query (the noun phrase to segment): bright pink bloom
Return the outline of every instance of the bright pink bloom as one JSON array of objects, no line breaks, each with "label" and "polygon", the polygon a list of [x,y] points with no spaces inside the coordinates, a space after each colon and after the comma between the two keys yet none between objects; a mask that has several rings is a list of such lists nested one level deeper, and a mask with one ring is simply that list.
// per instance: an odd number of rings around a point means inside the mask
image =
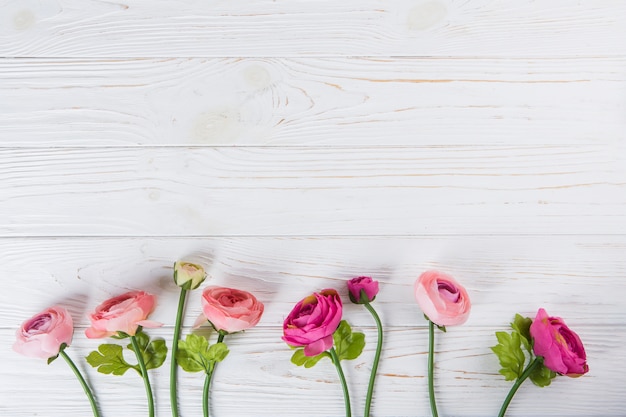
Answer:
[{"label": "bright pink bloom", "polygon": [[342,302],[337,292],[333,289],[324,289],[319,293],[315,293],[298,302],[285,320],[283,326],[284,335],[282,339],[291,346],[304,346],[304,355],[309,356],[315,356],[333,347],[333,334],[339,325],[342,315]]},{"label": "bright pink bloom", "polygon": [[162,324],[147,319],[153,310],[155,306],[156,297],[143,291],[132,291],[107,300],[95,308],[95,312],[89,315],[91,323],[91,327],[87,328],[85,333],[88,338],[102,338],[112,336],[119,332],[122,332],[132,336],[136,334],[138,326],[149,328],[154,328],[162,326]]},{"label": "bright pink bloom", "polygon": [[426,316],[434,323],[440,326],[450,326],[463,324],[468,319],[471,307],[471,303],[468,295],[465,289],[452,277],[444,273],[437,271],[426,271],[419,277],[414,286],[415,297],[420,307]]},{"label": "bright pink bloom", "polygon": [[557,317],[549,317],[544,309],[540,308],[535,318],[530,327],[530,334],[534,341],[533,348],[535,354],[544,358],[544,365],[548,368],[555,372],[572,377],[578,377],[588,372],[588,366],[586,362],[586,355],[584,347],[578,335],[567,327],[561,318]]},{"label": "bright pink bloom", "polygon": [[208,320],[212,324],[215,329],[229,333],[239,332],[255,326],[259,322],[264,310],[264,304],[259,302],[253,294],[245,291],[222,287],[212,286],[207,288],[203,291],[201,300],[203,313],[196,322],[197,326]]},{"label": "bright pink bloom", "polygon": [[13,346],[14,351],[26,356],[47,359],[58,355],[62,344],[70,345],[73,335],[73,321],[71,316],[65,308],[61,307],[51,307],[36,315],[23,323],[16,333],[16,341]]},{"label": "bright pink bloom", "polygon": [[375,297],[379,291],[379,285],[378,281],[372,279],[371,277],[362,276],[349,280],[347,283],[350,298],[353,303],[362,304],[361,299],[361,290],[364,290],[367,298],[369,302],[373,301]]}]

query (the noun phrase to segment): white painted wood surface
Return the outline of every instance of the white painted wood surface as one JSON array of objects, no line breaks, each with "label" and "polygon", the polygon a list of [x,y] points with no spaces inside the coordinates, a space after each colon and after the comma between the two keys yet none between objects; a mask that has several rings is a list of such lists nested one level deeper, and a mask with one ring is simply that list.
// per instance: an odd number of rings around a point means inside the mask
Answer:
[{"label": "white painted wood surface", "polygon": [[[202,261],[211,273],[210,283],[251,290],[267,305],[259,327],[227,339],[232,352],[217,372],[212,399],[213,416],[342,416],[343,400],[334,368],[323,362],[308,370],[290,364],[290,349],[280,340],[282,320],[297,301],[312,291],[335,286],[344,297],[346,318],[367,336],[364,356],[345,364],[356,417],[362,413],[376,333],[369,315],[347,301],[344,280],[367,273],[382,281],[377,303],[387,336],[374,403],[373,416],[428,416],[426,377],[427,330],[410,290],[420,272],[434,267],[451,273],[467,286],[474,306],[468,323],[437,337],[436,377],[441,416],[493,416],[511,385],[497,374],[499,364],[489,348],[516,312],[532,316],[540,306],[565,319],[585,342],[591,371],[581,379],[558,378],[549,389],[524,385],[509,408],[509,416],[624,416],[626,377],[621,365],[626,361],[626,13],[626,1],[436,1],[138,1],[4,0],[0,2],[0,265],[0,336],[5,353],[0,356],[0,416],[88,416],[90,408],[70,370],[60,360],[50,365],[11,352],[15,329],[26,318],[52,304],[67,305],[78,327],[69,354],[78,360],[94,388],[104,416],[145,416],[144,389],[138,376],[101,376],[80,360],[99,343],[85,338],[86,313],[106,298],[134,288],[157,293],[159,303],[153,317],[166,325],[150,333],[170,341],[178,292],[171,279],[173,261],[187,256]],[[180,373],[182,417],[200,415],[201,376]],[[152,372],[159,417],[169,416],[168,366]],[[198,291],[188,301],[185,333],[200,310]]]}]

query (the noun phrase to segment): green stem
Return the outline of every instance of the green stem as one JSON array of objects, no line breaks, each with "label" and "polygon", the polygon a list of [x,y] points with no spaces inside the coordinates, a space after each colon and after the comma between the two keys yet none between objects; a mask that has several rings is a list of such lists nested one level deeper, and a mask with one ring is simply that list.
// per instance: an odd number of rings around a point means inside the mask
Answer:
[{"label": "green stem", "polygon": [[[210,412],[209,407],[209,400],[210,386],[212,379],[213,374],[215,373],[215,369],[217,365],[217,361],[213,363],[212,371],[207,373],[206,375],[203,392],[203,409],[204,417],[209,417]],[[223,342],[225,334],[221,332],[219,332],[217,343]]]},{"label": "green stem", "polygon": [[434,387],[434,323],[429,320],[429,344],[428,367],[428,379],[429,397],[432,417],[438,417],[437,407],[436,405]]},{"label": "green stem", "polygon": [[135,335],[130,337],[134,352],[135,352],[142,377],[143,377],[148,401],[149,417],[154,417],[154,403],[152,391],[145,363],[139,346]]},{"label": "green stem", "polygon": [[89,399],[94,416],[95,417],[100,417],[95,399],[90,389],[82,375],[70,357],[66,354],[64,350],[61,350],[59,353],[64,359],[70,367],[80,382],[84,391]]},{"label": "green stem", "polygon": [[383,337],[383,333],[382,324],[378,315],[374,309],[368,301],[363,304],[373,317],[376,323],[378,334],[378,338],[376,351],[372,368],[369,383],[366,399],[364,414],[364,417],[369,417],[373,393],[374,385],[382,349]]},{"label": "green stem", "polygon": [[209,401],[208,403],[209,395],[209,390],[211,381],[212,373],[207,373],[205,379],[204,387],[203,392],[203,399],[202,403],[203,407],[203,413],[204,417],[209,417]]},{"label": "green stem", "polygon": [[182,321],[183,313],[187,292],[185,289],[181,288],[175,325],[172,346],[171,357],[170,380],[170,397],[172,416],[174,417],[178,417],[177,385],[177,362],[176,358],[178,347],[178,342],[180,338],[181,325]]},{"label": "green stem", "polygon": [[335,365],[341,382],[344,396],[345,407],[346,413],[346,417],[351,417],[350,399],[347,385],[343,371],[340,364],[340,361],[333,346],[329,351],[333,362]]},{"label": "green stem", "polygon": [[504,417],[508,406],[516,392],[523,382],[526,380],[536,367],[542,363],[542,358],[537,357],[532,361],[531,361],[522,374],[516,381],[510,390],[499,412],[498,417]]}]

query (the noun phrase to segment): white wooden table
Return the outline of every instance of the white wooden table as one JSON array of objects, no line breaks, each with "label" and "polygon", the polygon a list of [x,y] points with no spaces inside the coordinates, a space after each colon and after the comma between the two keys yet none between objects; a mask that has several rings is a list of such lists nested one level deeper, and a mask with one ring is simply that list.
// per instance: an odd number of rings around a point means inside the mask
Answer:
[{"label": "white wooden table", "polygon": [[[356,416],[362,414],[375,341],[375,326],[365,310],[348,302],[345,279],[368,274],[382,282],[376,305],[385,324],[386,340],[374,402],[374,416],[429,416],[426,378],[427,326],[412,296],[412,283],[425,269],[442,269],[466,285],[474,305],[469,322],[437,338],[436,379],[441,416],[494,416],[510,386],[498,373],[497,359],[488,349],[517,312],[533,317],[539,307],[565,319],[584,341],[591,371],[581,379],[558,378],[545,390],[526,383],[512,402],[508,416],[626,416],[626,119],[626,1],[436,0],[143,1],[5,0],[0,1],[0,322],[1,341],[0,416],[89,416],[89,405],[68,366],[21,357],[10,350],[16,327],[29,316],[55,303],[68,307],[78,326],[70,353],[89,377],[104,416],[146,416],[144,389],[137,375],[118,377],[97,374],[81,359],[100,343],[85,338],[86,314],[106,298],[137,288],[159,295],[155,318],[166,326],[150,333],[171,342],[178,291],[171,279],[173,261],[189,256],[204,261],[212,278],[206,283],[251,290],[267,307],[259,327],[227,339],[231,352],[216,374],[212,399],[212,416],[342,416],[344,403],[335,370],[328,361],[306,370],[289,363],[291,351],[280,338],[282,321],[296,302],[313,291],[334,286],[345,297],[345,318],[366,334],[368,345],[360,359],[344,363]],[[201,375],[180,373],[181,416],[200,416]],[[152,373],[159,417],[169,416],[168,363]],[[185,334],[200,310],[199,292],[193,292],[187,308]]]}]

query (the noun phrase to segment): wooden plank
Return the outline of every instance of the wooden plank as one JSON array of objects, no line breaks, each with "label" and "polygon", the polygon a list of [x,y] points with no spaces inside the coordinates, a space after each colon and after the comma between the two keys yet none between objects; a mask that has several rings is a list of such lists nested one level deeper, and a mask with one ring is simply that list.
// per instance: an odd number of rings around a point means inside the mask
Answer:
[{"label": "wooden plank", "polygon": [[[301,416],[344,416],[341,390],[334,367],[326,359],[311,369],[297,367],[289,362],[291,351],[280,339],[281,328],[261,328],[226,337],[231,352],[216,371],[212,393],[212,415],[293,416],[296,409]],[[615,363],[623,363],[626,357],[623,347],[626,336],[625,327],[594,324],[575,327],[587,349],[590,372],[578,380],[559,376],[550,387],[541,389],[528,382],[522,386],[512,403],[507,416],[543,415],[558,403],[558,412],[564,415],[595,415],[600,409],[603,416],[621,416],[624,408],[623,371]],[[447,415],[480,416],[495,415],[511,385],[498,375],[499,363],[489,349],[495,342],[494,330],[462,326],[449,329],[447,334],[438,333],[436,341],[436,376],[437,398],[440,413]],[[18,417],[39,414],[74,417],[90,415],[88,403],[68,367],[60,359],[49,366],[42,360],[22,357],[11,351],[0,356],[4,376],[0,381],[0,389],[4,394],[1,408],[3,414]],[[388,327],[380,366],[372,412],[376,416],[429,415],[426,373],[428,331],[424,328],[406,328]],[[99,374],[79,359],[103,341],[86,339],[78,332],[68,352],[86,372],[99,400],[103,415],[142,415],[146,413],[145,392],[140,378],[135,374],[116,376]],[[358,360],[342,362],[350,389],[355,415],[361,415],[375,346],[372,341]],[[200,415],[203,375],[179,372],[181,415]],[[158,417],[169,415],[169,365],[150,372],[156,395]],[[150,330],[151,335],[171,340],[170,331]],[[12,331],[1,329],[0,339],[12,340]],[[366,338],[373,341],[374,329],[365,328]],[[42,392],[46,393],[45,401],[37,400]]]},{"label": "wooden plank", "polygon": [[332,235],[553,234],[626,233],[624,144],[609,145],[551,146],[474,146],[358,148],[178,148],[0,149],[1,236],[49,236],[276,235]]},{"label": "wooden plank", "polygon": [[482,0],[467,2],[448,0],[393,1],[389,2],[374,0],[339,2],[328,0],[293,0],[288,2],[262,1],[215,2],[158,0],[149,2],[137,0],[124,1],[4,0],[0,5],[0,57],[36,56],[176,57],[185,56],[409,56],[576,56],[623,55],[626,51],[626,5],[620,0],[609,1],[585,0],[574,3],[564,0],[539,3],[529,0],[512,0],[497,2]]},{"label": "wooden plank", "polygon": [[[86,314],[104,300],[132,289],[141,289],[158,295],[158,306],[152,318],[169,326],[173,326],[179,291],[172,281],[172,265],[175,260],[190,257],[204,264],[211,278],[203,285],[218,285],[243,289],[254,293],[267,306],[260,327],[279,327],[295,303],[310,293],[326,288],[336,288],[343,297],[346,319],[357,326],[372,326],[372,318],[364,309],[349,302],[345,281],[359,275],[371,275],[381,282],[381,291],[376,300],[376,306],[386,326],[426,326],[413,295],[413,283],[424,270],[433,269],[446,270],[466,286],[473,301],[473,309],[467,325],[497,328],[506,325],[517,312],[532,317],[541,306],[554,315],[566,317],[574,324],[620,325],[626,322],[623,296],[626,292],[626,260],[623,255],[626,248],[626,236],[469,236],[403,237],[303,237],[149,238],[20,238],[0,239],[3,290],[0,295],[3,312],[0,316],[0,327],[14,328],[26,318],[53,304],[67,305],[77,325],[83,328],[88,325]],[[185,323],[191,326],[200,312],[200,292],[190,294]]]},{"label": "wooden plank", "polygon": [[362,146],[480,144],[561,144],[622,141],[626,125],[623,115],[626,95],[626,58],[595,58],[562,59],[431,59],[409,58],[377,59],[351,58],[255,59],[125,59],[114,60],[0,59],[0,146],[27,147],[38,146],[215,145],[271,145]]}]

